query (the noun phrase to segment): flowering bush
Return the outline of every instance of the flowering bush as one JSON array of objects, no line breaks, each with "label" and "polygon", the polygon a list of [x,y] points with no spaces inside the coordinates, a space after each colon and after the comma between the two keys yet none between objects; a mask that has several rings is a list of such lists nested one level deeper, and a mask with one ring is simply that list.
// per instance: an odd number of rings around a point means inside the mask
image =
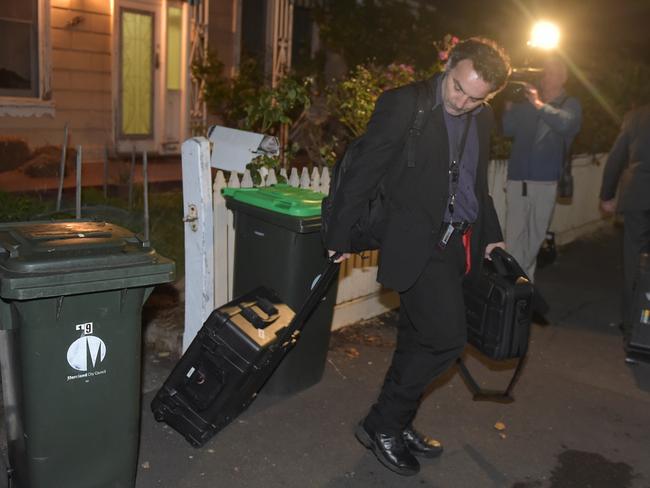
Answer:
[{"label": "flowering bush", "polygon": [[447,62],[451,49],[459,42],[459,38],[450,34],[446,34],[441,41],[434,42],[434,46],[435,46],[438,52],[438,58],[440,62]]},{"label": "flowering bush", "polygon": [[364,132],[373,110],[377,98],[383,91],[413,82],[416,78],[415,71],[412,66],[403,64],[392,64],[387,67],[379,67],[371,64],[369,65],[359,65],[351,71],[351,75],[333,88],[328,94],[328,105],[331,111],[349,131],[352,137],[358,137]]},{"label": "flowering bush", "polygon": [[392,63],[386,67],[373,64],[367,64],[357,65],[351,72],[350,76],[341,82],[330,91],[328,97],[328,105],[331,111],[348,130],[352,137],[358,137],[364,132],[373,110],[377,98],[383,91],[410,83],[416,80],[428,78],[443,69],[444,63],[448,58],[449,52],[459,41],[458,37],[448,34],[441,40],[433,43],[435,48],[438,52],[438,60],[426,69],[416,71],[411,65]]}]

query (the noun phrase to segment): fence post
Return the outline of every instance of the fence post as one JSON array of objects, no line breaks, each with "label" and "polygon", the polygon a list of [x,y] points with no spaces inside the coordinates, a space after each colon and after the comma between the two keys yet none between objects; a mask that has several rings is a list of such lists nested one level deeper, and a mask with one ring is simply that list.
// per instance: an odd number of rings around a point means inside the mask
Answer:
[{"label": "fence post", "polygon": [[82,193],[81,189],[82,187],[81,183],[82,179],[82,164],[83,160],[82,147],[80,144],[77,148],[76,169],[76,187],[75,206],[76,212],[75,210],[76,219],[81,219],[81,197]]},{"label": "fence post", "polygon": [[68,136],[68,122],[66,122],[64,129],[64,139],[62,149],[61,159],[59,171],[59,183],[58,187],[57,196],[56,210],[59,211],[61,210],[62,193],[65,175],[66,160],[67,156]]},{"label": "fence post", "polygon": [[310,189],[317,192],[320,192],[320,176],[317,165],[316,167],[315,165],[312,170],[311,177]]},{"label": "fence post", "polygon": [[128,192],[128,209],[131,210],[133,203],[133,188],[135,173],[136,157],[135,150],[135,146],[132,146],[131,157],[130,169],[129,173]]},{"label": "fence post", "polygon": [[109,152],[108,145],[106,142],[104,145],[104,164],[103,187],[103,192],[104,200],[106,200],[108,196],[108,185],[109,163]]},{"label": "fence post", "polygon": [[251,188],[254,186],[250,170],[246,169],[242,177],[241,182],[241,188]]},{"label": "fence post", "polygon": [[267,177],[265,181],[267,187],[278,183],[275,171],[273,168],[271,168]]},{"label": "fence post", "polygon": [[183,188],[185,251],[185,325],[183,339],[183,352],[187,349],[202,325],[214,308],[214,248],[213,244],[214,234],[213,229],[214,225],[212,203],[211,173],[209,141],[202,137],[195,137],[184,142],[182,146],[182,168]]},{"label": "fence post", "polygon": [[320,191],[326,195],[329,193],[330,181],[330,176],[328,167],[324,166],[322,169],[320,181]]},{"label": "fence post", "polygon": [[228,216],[231,212],[226,207],[225,200],[220,190],[228,186],[223,172],[219,170],[216,175],[213,187],[214,223],[214,257],[215,263],[214,282],[215,308],[220,306],[228,302],[231,295],[229,272],[231,271],[228,261],[229,253],[229,233],[232,229],[228,225]]},{"label": "fence post", "polygon": [[306,189],[311,187],[310,186],[311,184],[308,169],[306,166],[302,168],[300,176],[299,183],[300,188]]},{"label": "fence post", "polygon": [[292,167],[290,173],[290,177],[289,175],[288,181],[289,185],[293,187],[298,187],[300,184],[300,180],[298,174],[297,167]]}]

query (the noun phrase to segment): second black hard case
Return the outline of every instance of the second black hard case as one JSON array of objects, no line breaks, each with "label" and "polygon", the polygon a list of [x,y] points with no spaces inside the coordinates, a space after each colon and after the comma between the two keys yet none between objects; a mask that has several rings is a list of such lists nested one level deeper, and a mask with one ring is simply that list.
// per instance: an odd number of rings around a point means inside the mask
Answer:
[{"label": "second black hard case", "polygon": [[485,260],[483,272],[477,280],[465,283],[464,292],[468,330],[468,342],[488,357],[497,360],[522,357],[526,352],[528,347],[532,310],[533,286],[513,257],[497,247],[493,252],[490,260]]}]

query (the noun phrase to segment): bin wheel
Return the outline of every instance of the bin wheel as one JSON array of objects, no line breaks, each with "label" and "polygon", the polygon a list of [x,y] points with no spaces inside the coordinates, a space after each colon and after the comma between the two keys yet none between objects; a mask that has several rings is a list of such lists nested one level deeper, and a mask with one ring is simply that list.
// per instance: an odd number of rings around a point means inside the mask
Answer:
[{"label": "bin wheel", "polygon": [[157,409],[153,411],[154,419],[159,422],[163,422],[165,419],[166,409]]}]

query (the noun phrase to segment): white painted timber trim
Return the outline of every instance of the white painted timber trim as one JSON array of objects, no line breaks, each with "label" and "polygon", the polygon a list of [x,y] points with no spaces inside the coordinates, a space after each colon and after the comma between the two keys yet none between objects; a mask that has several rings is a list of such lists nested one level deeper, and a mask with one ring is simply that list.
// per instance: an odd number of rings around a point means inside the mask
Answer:
[{"label": "white painted timber trim", "polygon": [[331,329],[335,330],[354,323],[360,320],[371,318],[378,315],[394,309],[399,306],[399,295],[394,291],[382,289],[381,291],[373,293],[345,302],[335,305],[334,310]]},{"label": "white painted timber trim", "polygon": [[214,308],[214,230],[209,140],[203,137],[195,137],[184,142],[182,146],[182,164],[185,248],[185,326],[183,338],[183,352],[187,349],[207,318]]},{"label": "white painted timber trim", "polygon": [[55,106],[53,101],[49,100],[43,100],[35,98],[0,97],[0,116],[17,117],[37,117],[46,116],[53,117],[55,114]]}]

